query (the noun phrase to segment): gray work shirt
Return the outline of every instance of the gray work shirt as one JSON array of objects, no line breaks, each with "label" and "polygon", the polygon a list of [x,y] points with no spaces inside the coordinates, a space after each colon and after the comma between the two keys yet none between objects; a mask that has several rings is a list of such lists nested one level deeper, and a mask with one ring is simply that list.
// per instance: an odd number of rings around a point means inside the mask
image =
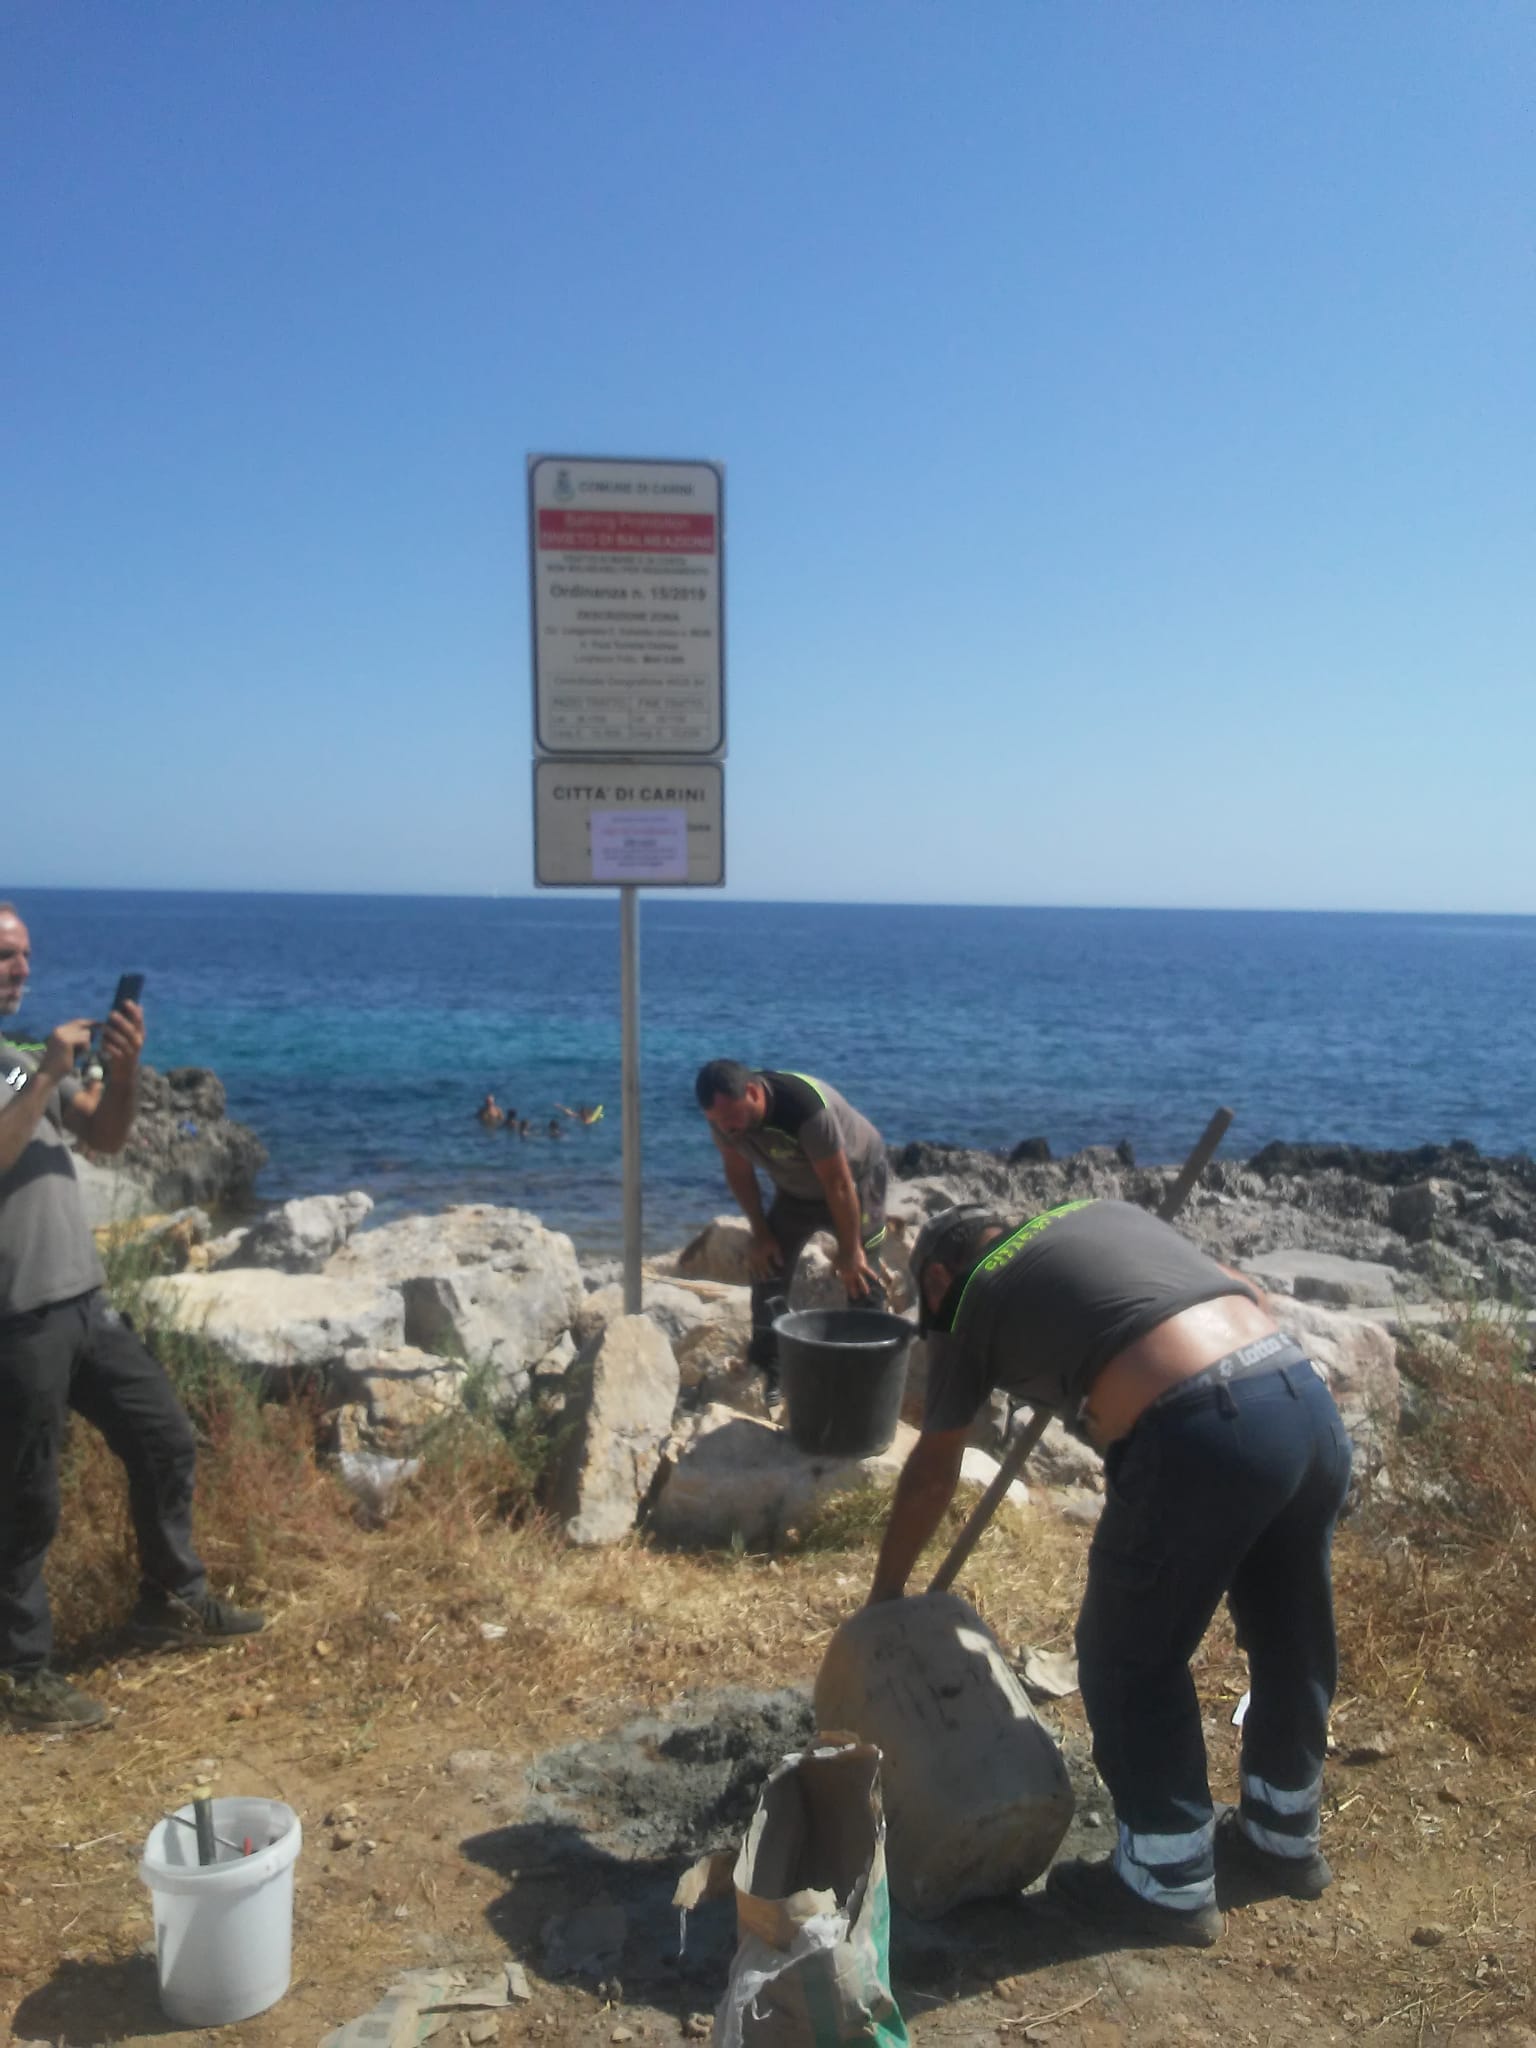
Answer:
[{"label": "gray work shirt", "polygon": [[822,1200],[825,1195],[812,1163],[845,1154],[856,1189],[861,1189],[872,1166],[884,1158],[884,1142],[878,1130],[831,1085],[806,1075],[769,1069],[753,1076],[767,1088],[768,1101],[763,1122],[756,1129],[731,1136],[715,1131],[716,1142],[762,1169],[782,1192],[801,1199]]},{"label": "gray work shirt", "polygon": [[1233,1294],[1255,1299],[1253,1291],[1153,1214],[1121,1201],[1085,1199],[1042,1212],[986,1250],[957,1288],[958,1305],[948,1308],[951,1331],[930,1336],[924,1429],[942,1431],[966,1427],[993,1389],[1064,1415],[1075,1414],[1103,1367],[1149,1331],[1191,1306]]},{"label": "gray work shirt", "polygon": [[[88,1223],[62,1119],[62,1106],[79,1090],[79,1080],[68,1076],[50,1097],[35,1132],[12,1167],[0,1177],[0,1320],[76,1297],[105,1283],[105,1273]],[[38,1064],[34,1057],[0,1035],[0,1093],[6,1101],[23,1088]]]}]

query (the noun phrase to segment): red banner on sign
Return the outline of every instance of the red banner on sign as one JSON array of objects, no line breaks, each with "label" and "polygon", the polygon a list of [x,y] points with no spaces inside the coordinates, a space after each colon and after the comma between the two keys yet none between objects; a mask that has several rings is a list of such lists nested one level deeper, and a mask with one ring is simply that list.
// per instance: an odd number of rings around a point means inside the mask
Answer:
[{"label": "red banner on sign", "polygon": [[543,507],[538,510],[538,545],[541,550],[670,554],[714,554],[716,519],[712,514],[645,512],[602,508],[577,510]]}]

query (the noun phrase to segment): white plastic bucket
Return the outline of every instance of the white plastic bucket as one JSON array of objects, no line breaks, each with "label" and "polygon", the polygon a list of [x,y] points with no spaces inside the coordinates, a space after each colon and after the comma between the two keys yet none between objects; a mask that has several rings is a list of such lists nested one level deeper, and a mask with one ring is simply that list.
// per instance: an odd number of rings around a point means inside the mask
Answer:
[{"label": "white plastic bucket", "polygon": [[[219,1797],[212,1802],[217,1861],[204,1867],[198,1864],[196,1837],[190,1803],[159,1823],[147,1839],[138,1873],[152,1894],[160,2000],[169,2018],[196,2027],[242,2020],[272,2007],[288,1989],[291,1972],[293,1869],[303,1840],[299,1818],[286,1804],[261,1798]],[[252,1854],[242,1854],[244,1839],[252,1840]]]}]

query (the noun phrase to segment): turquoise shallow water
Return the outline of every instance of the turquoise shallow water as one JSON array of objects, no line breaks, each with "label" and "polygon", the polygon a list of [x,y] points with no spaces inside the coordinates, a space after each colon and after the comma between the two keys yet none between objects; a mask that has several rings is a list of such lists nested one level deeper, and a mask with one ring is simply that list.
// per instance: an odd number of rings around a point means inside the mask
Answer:
[{"label": "turquoise shallow water", "polygon": [[[715,1054],[806,1069],[838,1083],[896,1143],[917,1136],[995,1147],[1043,1133],[1056,1151],[1128,1138],[1146,1162],[1181,1158],[1219,1101],[1238,1112],[1225,1150],[1247,1154],[1274,1137],[1395,1145],[1468,1138],[1487,1151],[1529,1150],[1536,1136],[1536,918],[747,904],[652,894],[641,898],[641,967],[647,1243],[662,1246],[729,1202],[690,1089],[697,1064]],[[615,898],[426,899],[13,890],[34,936],[34,978],[23,1016],[33,1028],[102,1007],[121,968],[145,970],[154,1063],[211,1065],[226,1080],[232,1113],[256,1127],[272,1155],[260,1192],[271,1197],[363,1186],[387,1211],[481,1198],[522,1204],[594,1247],[617,1243],[620,1202],[618,912]],[[555,1102],[604,1101],[605,1121],[558,1144],[481,1132],[471,1113],[486,1088],[545,1123]]]}]

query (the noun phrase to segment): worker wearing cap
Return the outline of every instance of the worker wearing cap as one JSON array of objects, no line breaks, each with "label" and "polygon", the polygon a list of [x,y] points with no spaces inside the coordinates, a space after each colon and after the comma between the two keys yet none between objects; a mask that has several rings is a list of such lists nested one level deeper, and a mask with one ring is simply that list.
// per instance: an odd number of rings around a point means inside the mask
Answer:
[{"label": "worker wearing cap", "polygon": [[[887,1300],[877,1255],[884,1239],[887,1168],[884,1142],[876,1127],[829,1084],[793,1071],[753,1070],[730,1060],[711,1060],[696,1075],[695,1093],[722,1159],[727,1183],[751,1226],[750,1268],[752,1276],[749,1362],[762,1369],[771,1394],[777,1387],[777,1340],[772,1327],[775,1316],[783,1312],[796,1265],[806,1243],[817,1231],[832,1231],[837,1243],[832,1263],[851,1303],[880,1308]],[[765,1211],[757,1174],[761,1168],[776,1190]]]},{"label": "worker wearing cap", "polygon": [[[1048,1892],[1077,1916],[1125,1938],[1209,1946],[1222,1932],[1214,1885],[1217,1862],[1245,1888],[1315,1898],[1332,1879],[1318,1842],[1327,1715],[1338,1677],[1331,1580],[1331,1535],[1347,1489],[1351,1451],[1322,1374],[1268,1316],[1256,1290],[1148,1212],[1119,1201],[1072,1201],[1013,1227],[979,1204],[945,1211],[925,1223],[910,1259],[930,1354],[924,1425],[899,1481],[869,1600],[897,1599],[952,1498],[971,1421],[994,1388],[1082,1423],[1105,1456],[1106,1500],[1090,1551],[1087,1586],[1076,1632],[1080,1684],[1098,1768],[1116,1807],[1117,1843],[1107,1862],[1069,1861],[1052,1869]],[[1215,1819],[1190,1660],[1224,1595],[1249,1661],[1252,1695],[1242,1734],[1240,1806]]]}]

